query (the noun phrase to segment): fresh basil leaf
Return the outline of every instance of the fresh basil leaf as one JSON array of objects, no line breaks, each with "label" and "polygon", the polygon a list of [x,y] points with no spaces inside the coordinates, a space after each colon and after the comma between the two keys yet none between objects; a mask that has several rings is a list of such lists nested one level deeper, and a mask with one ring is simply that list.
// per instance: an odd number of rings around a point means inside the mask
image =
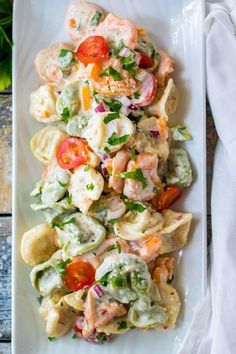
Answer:
[{"label": "fresh basil leaf", "polygon": [[110,153],[111,151],[108,147],[104,147],[104,151],[107,153]]},{"label": "fresh basil leaf", "polygon": [[108,138],[107,142],[108,144],[113,146],[118,145],[124,143],[129,139],[130,135],[124,135],[120,137],[119,138],[115,132],[113,132],[111,136]]},{"label": "fresh basil leaf", "polygon": [[63,110],[62,115],[61,113],[62,121],[66,123],[67,123],[70,117],[70,115],[68,107],[64,107]]},{"label": "fresh basil leaf", "polygon": [[104,121],[105,124],[107,124],[113,120],[121,118],[120,117],[120,116],[118,112],[113,112],[115,113],[110,113],[105,116],[103,121]]},{"label": "fresh basil leaf", "polygon": [[89,26],[97,26],[99,23],[100,19],[102,15],[103,14],[99,11],[96,11],[89,24],[91,25]]},{"label": "fresh basil leaf", "polygon": [[146,208],[140,203],[136,203],[129,201],[125,202],[124,202],[126,206],[129,211],[139,211],[137,212],[142,213]]},{"label": "fresh basil leaf", "polygon": [[133,96],[135,99],[139,99],[141,95],[140,94],[137,90],[136,92],[134,92]]},{"label": "fresh basil leaf", "polygon": [[112,76],[115,82],[116,81],[121,81],[122,79],[122,77],[119,72],[110,66],[99,75],[101,76]]},{"label": "fresh basil leaf", "polygon": [[107,337],[105,333],[99,333],[96,337],[96,341],[98,341],[99,343],[103,343],[102,344],[107,342]]},{"label": "fresh basil leaf", "polygon": [[120,110],[122,105],[120,101],[114,99],[110,99],[110,101],[104,100],[103,100],[105,104],[109,107],[111,111],[116,112],[120,112]]},{"label": "fresh basil leaf", "polygon": [[132,63],[123,64],[122,67],[125,70],[132,76],[135,77],[137,73],[136,70],[133,69],[137,67],[137,63],[135,62],[130,62]]},{"label": "fresh basil leaf", "polygon": [[142,184],[143,189],[147,187],[147,179],[148,178],[144,177],[142,170],[139,168],[133,170],[132,171],[124,172],[118,174],[118,177],[123,178],[125,178],[137,180],[141,182]]},{"label": "fresh basil leaf", "polygon": [[120,194],[120,199],[128,199],[128,195],[127,197],[125,194]]}]

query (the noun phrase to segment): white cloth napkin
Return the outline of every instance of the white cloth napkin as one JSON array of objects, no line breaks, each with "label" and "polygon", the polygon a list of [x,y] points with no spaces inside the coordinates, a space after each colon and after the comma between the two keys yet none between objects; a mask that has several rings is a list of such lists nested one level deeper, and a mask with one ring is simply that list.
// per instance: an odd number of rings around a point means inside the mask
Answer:
[{"label": "white cloth napkin", "polygon": [[211,202],[212,208],[212,234],[211,257],[211,266],[209,277],[209,284],[206,297],[194,317],[193,322],[178,354],[236,354],[236,0],[225,2],[212,2],[207,6],[210,12],[205,21],[206,29],[206,59],[207,81],[207,91],[219,139],[215,154]]}]

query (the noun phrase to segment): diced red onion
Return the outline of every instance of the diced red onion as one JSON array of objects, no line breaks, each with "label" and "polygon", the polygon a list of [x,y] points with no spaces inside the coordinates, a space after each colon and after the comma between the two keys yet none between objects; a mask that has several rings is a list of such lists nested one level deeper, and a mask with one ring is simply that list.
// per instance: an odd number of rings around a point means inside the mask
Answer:
[{"label": "diced red onion", "polygon": [[131,54],[133,53],[127,48],[125,46],[124,49],[123,47],[119,53],[119,55],[123,57],[127,57]]},{"label": "diced red onion", "polygon": [[100,155],[100,157],[102,162],[103,162],[109,159],[110,157],[110,155],[108,154],[104,154]]},{"label": "diced red onion", "polygon": [[108,177],[109,175],[107,168],[104,166],[102,168],[102,173],[104,177]]},{"label": "diced red onion", "polygon": [[159,137],[160,136],[160,132],[155,130],[150,130],[150,132],[153,138],[155,138],[155,139]]},{"label": "diced red onion", "polygon": [[139,110],[138,109],[138,107],[136,105],[132,104],[131,103],[128,107],[128,109],[135,111]]},{"label": "diced red onion", "polygon": [[93,288],[93,289],[98,296],[101,297],[102,297],[104,293],[103,292],[102,290],[98,284],[96,284]]},{"label": "diced red onion", "polygon": [[106,111],[106,109],[102,101],[101,104],[100,102],[96,108],[95,109],[96,114],[97,113],[101,113]]}]

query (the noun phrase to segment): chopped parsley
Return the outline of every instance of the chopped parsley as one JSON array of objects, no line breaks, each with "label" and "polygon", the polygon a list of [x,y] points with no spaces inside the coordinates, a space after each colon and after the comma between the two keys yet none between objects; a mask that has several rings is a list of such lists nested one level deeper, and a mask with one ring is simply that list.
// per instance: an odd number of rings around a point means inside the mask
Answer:
[{"label": "chopped parsley", "polygon": [[121,253],[121,247],[119,243],[118,242],[113,245],[109,246],[106,250],[106,252],[109,252],[113,250],[117,250],[118,253]]},{"label": "chopped parsley", "polygon": [[107,142],[108,144],[113,146],[118,145],[119,145],[126,142],[129,138],[130,135],[127,134],[120,137],[119,138],[115,132],[113,132],[111,136],[108,138]]},{"label": "chopped parsley", "polygon": [[90,165],[88,165],[84,168],[84,172],[85,172],[89,171],[90,167]]},{"label": "chopped parsley", "polygon": [[43,297],[42,295],[41,295],[37,297],[37,299],[40,305],[42,303]]},{"label": "chopped parsley", "polygon": [[117,329],[120,330],[126,329],[128,326],[126,321],[122,320],[119,322],[118,321],[118,325],[119,325]]},{"label": "chopped parsley", "polygon": [[100,19],[102,15],[103,14],[99,11],[96,11],[89,24],[91,26],[97,26],[99,23]]},{"label": "chopped parsley", "polygon": [[116,219],[112,219],[108,221],[109,224],[114,225],[115,224],[117,220]]},{"label": "chopped parsley", "polygon": [[111,272],[112,271],[109,271],[103,275],[98,281],[98,283],[99,283],[103,286],[107,286],[108,282],[108,278]]},{"label": "chopped parsley", "polygon": [[92,183],[88,184],[87,183],[86,188],[87,190],[91,190],[91,192],[94,188],[94,184]]},{"label": "chopped parsley", "polygon": [[98,98],[96,97],[98,94],[94,89],[92,94],[94,98],[96,103],[99,104],[100,102]]},{"label": "chopped parsley", "polygon": [[64,222],[58,223],[52,223],[52,228],[58,227],[60,230],[63,230],[64,226],[67,224],[75,223],[76,221],[76,219],[74,218],[72,218]]},{"label": "chopped parsley", "polygon": [[55,337],[52,337],[48,336],[48,340],[51,342],[55,340]]},{"label": "chopped parsley", "polygon": [[96,341],[98,341],[100,343],[106,343],[107,341],[107,337],[105,333],[99,333],[96,337]]},{"label": "chopped parsley", "polygon": [[107,124],[113,120],[121,118],[120,117],[120,116],[118,112],[113,112],[115,113],[110,113],[105,116],[103,121],[104,121],[105,124]]},{"label": "chopped parsley", "polygon": [[107,153],[110,153],[111,151],[108,147],[104,147],[104,151]]},{"label": "chopped parsley", "polygon": [[72,339],[74,339],[78,338],[76,334],[75,333],[72,335]]},{"label": "chopped parsley", "polygon": [[120,199],[128,199],[128,195],[127,197],[125,194],[120,194]]},{"label": "chopped parsley", "polygon": [[61,113],[62,121],[66,123],[67,123],[70,117],[70,113],[68,107],[64,107],[63,110],[62,115]]},{"label": "chopped parsley", "polygon": [[67,264],[71,263],[71,259],[69,258],[64,261],[62,261],[56,264],[55,269],[59,275],[64,275],[65,273],[65,268]]},{"label": "chopped parsley", "polygon": [[62,187],[64,188],[67,187],[68,183],[63,183],[59,180],[57,179],[58,184]]},{"label": "chopped parsley", "polygon": [[68,204],[71,204],[72,202],[72,194],[67,193],[69,194],[66,196],[66,200]]},{"label": "chopped parsley", "polygon": [[73,51],[65,49],[61,49],[61,50],[58,57],[59,65],[63,74],[63,76],[67,76],[69,73],[70,68],[71,66],[75,61],[75,54]]},{"label": "chopped parsley", "polygon": [[143,212],[146,208],[142,205],[144,204],[139,203],[135,203],[130,201],[125,201],[127,202],[124,202],[126,206],[129,211],[138,211],[139,213]]},{"label": "chopped parsley", "polygon": [[137,90],[136,93],[135,91],[133,95],[135,99],[139,99],[141,95]]},{"label": "chopped parsley", "polygon": [[130,158],[132,161],[136,161],[136,155],[135,150],[136,152],[135,147],[131,147],[130,150],[131,155]]},{"label": "chopped parsley", "polygon": [[158,193],[158,191],[157,187],[154,187],[153,189],[153,193]]},{"label": "chopped parsley", "polygon": [[132,63],[123,64],[122,67],[125,70],[132,76],[135,77],[137,72],[135,71],[137,70],[133,70],[137,67],[137,63],[135,62],[130,62]]},{"label": "chopped parsley", "polygon": [[108,68],[103,71],[103,72],[99,75],[103,77],[106,76],[112,76],[115,82],[116,81],[121,81],[122,79],[122,77],[118,71],[116,70],[111,66],[108,67]]},{"label": "chopped parsley", "polygon": [[143,189],[147,187],[147,179],[148,178],[144,177],[142,170],[139,168],[133,170],[132,171],[124,172],[118,174],[118,177],[122,178],[126,178],[140,181],[142,185]]},{"label": "chopped parsley", "polygon": [[87,296],[87,292],[85,291],[81,297],[82,300],[85,301]]},{"label": "chopped parsley", "polygon": [[104,103],[109,107],[111,111],[116,112],[120,112],[120,110],[122,105],[120,101],[113,99],[108,100],[110,101],[104,100]]}]

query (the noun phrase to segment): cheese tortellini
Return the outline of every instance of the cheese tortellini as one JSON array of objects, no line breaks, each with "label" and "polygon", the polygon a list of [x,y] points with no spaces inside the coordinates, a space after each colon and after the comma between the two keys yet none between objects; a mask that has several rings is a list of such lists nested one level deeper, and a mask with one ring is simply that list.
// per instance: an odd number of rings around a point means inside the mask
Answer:
[{"label": "cheese tortellini", "polygon": [[[107,151],[111,152],[115,152],[121,149],[122,146],[130,139],[134,132],[134,127],[132,122],[124,115],[120,113],[119,114],[112,112],[106,112],[102,113],[98,113],[90,119],[88,127],[85,133],[85,136],[90,146],[96,153],[101,154]],[[108,122],[109,123],[105,123],[107,118],[105,117],[109,117]],[[118,118],[112,118],[116,116]]]},{"label": "cheese tortellini", "polygon": [[173,79],[169,79],[166,87],[163,94],[159,100],[158,96],[156,100],[148,107],[148,112],[156,116],[161,117],[167,120],[168,120],[169,115],[174,114],[177,108],[178,103],[179,99],[179,94],[177,89],[174,83]]},{"label": "cheese tortellini", "polygon": [[69,306],[63,297],[57,302],[55,302],[54,298],[46,297],[48,298],[43,299],[42,303],[39,309],[40,316],[46,321],[46,331],[48,335],[56,338],[64,335],[71,327],[75,320],[76,312],[73,308]]},{"label": "cheese tortellini", "polygon": [[56,252],[57,248],[55,241],[55,230],[53,230],[49,224],[41,224],[36,226],[24,233],[22,238],[21,245],[21,252],[23,260],[29,265],[33,266],[46,261],[50,258],[53,253]]},{"label": "cheese tortellini", "polygon": [[65,139],[68,135],[64,132],[58,128],[54,126],[47,126],[35,134],[31,140],[30,144],[32,152],[37,159],[45,164],[48,164],[55,158],[56,150],[61,141]]},{"label": "cheese tortellini", "polygon": [[92,167],[89,165],[82,165],[76,169],[76,170],[71,176],[70,184],[68,189],[70,194],[72,195],[72,204],[79,208],[81,212],[86,213],[91,205],[92,205],[93,201],[98,200],[103,190],[104,185],[104,181],[102,175]]},{"label": "cheese tortellini", "polygon": [[55,84],[51,83],[49,84],[43,85],[38,88],[38,89],[31,93],[30,98],[30,114],[36,119],[40,122],[45,123],[49,123],[58,121],[60,118],[56,111],[56,102],[58,95],[57,91],[57,87]]},{"label": "cheese tortellini", "polygon": [[182,213],[176,212],[168,209],[162,212],[163,218],[163,227],[160,233],[161,244],[160,253],[161,254],[172,252],[177,250],[183,248],[187,241],[187,237],[189,232],[190,227],[192,218],[192,213]]},{"label": "cheese tortellini", "polygon": [[162,227],[163,221],[162,215],[154,210],[146,208],[145,210],[140,213],[135,213],[130,211],[125,214],[119,219],[117,221],[114,225],[114,231],[116,235],[126,240],[136,240],[150,236],[157,233]]}]

